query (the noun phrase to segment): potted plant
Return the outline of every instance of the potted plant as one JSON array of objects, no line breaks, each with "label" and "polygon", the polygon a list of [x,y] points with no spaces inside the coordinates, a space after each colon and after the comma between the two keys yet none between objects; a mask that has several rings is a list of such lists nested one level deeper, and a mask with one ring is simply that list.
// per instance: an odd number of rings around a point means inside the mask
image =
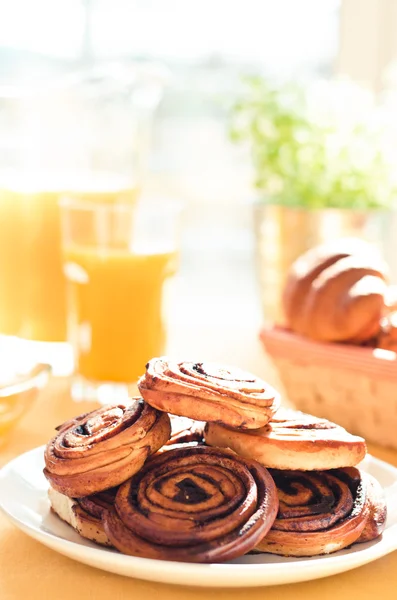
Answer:
[{"label": "potted plant", "polygon": [[316,83],[306,87],[296,84],[274,84],[261,77],[252,77],[247,80],[242,94],[233,110],[231,134],[234,141],[249,143],[258,198],[254,206],[254,223],[258,272],[265,319],[280,320],[279,299],[286,272],[292,262],[308,248],[335,237],[356,236],[382,244],[388,240],[392,221],[389,216],[396,197],[396,183],[393,177],[391,143],[380,117],[381,113],[367,93],[352,84],[338,82]]}]

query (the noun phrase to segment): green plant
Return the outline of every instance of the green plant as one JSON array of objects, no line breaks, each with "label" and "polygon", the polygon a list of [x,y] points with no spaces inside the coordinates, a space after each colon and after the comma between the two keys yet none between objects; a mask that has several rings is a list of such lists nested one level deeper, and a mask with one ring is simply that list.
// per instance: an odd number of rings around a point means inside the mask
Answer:
[{"label": "green plant", "polygon": [[334,207],[339,208],[376,208],[390,206],[395,200],[397,192],[390,160],[386,154],[383,133],[373,118],[374,110],[361,110],[351,89],[344,88],[340,98],[337,84],[327,84],[320,95],[310,89],[293,84],[277,86],[260,77],[252,77],[247,80],[242,96],[233,108],[231,134],[233,140],[249,142],[255,174],[255,184],[262,197],[283,205],[316,208]]}]

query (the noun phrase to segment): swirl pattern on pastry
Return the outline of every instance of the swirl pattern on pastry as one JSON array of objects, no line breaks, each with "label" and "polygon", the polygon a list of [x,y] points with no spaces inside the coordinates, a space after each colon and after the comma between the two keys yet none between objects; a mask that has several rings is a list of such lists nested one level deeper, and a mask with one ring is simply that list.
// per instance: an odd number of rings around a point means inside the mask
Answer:
[{"label": "swirl pattern on pastry", "polygon": [[327,420],[318,418],[292,409],[280,408],[270,422],[263,428],[253,431],[242,431],[231,429],[215,423],[207,423],[205,430],[205,441],[208,445],[229,448],[241,456],[255,460],[267,467],[271,468],[293,470],[324,470],[357,465],[366,455],[366,445],[363,438],[350,434],[343,428]]},{"label": "swirl pattern on pastry", "polygon": [[91,495],[120,484],[125,481],[141,468],[150,454],[155,453],[170,437],[170,423],[168,415],[155,410],[140,399],[133,399],[113,405],[108,405],[70,421],[60,427],[58,433],[47,445],[45,451],[45,465],[44,474],[55,490],[70,497],[81,497]]},{"label": "swirl pattern on pastry", "polygon": [[152,359],[146,366],[146,373],[140,378],[138,385],[140,392],[146,401],[155,408],[177,415],[186,416],[199,421],[215,421],[234,427],[254,429],[266,424],[279,406],[279,394],[266,383],[255,376],[235,368],[210,363],[176,362],[164,357]]},{"label": "swirl pattern on pastry", "polygon": [[267,470],[253,461],[246,461],[229,452],[202,446],[170,450],[150,459],[143,469],[128,482],[122,485],[117,493],[114,510],[106,511],[103,516],[104,528],[113,545],[123,553],[144,557],[189,562],[205,562],[224,561],[244,554],[255,547],[271,527],[278,511],[278,503],[275,485]]},{"label": "swirl pattern on pastry", "polygon": [[75,499],[76,501],[83,510],[90,515],[99,519],[101,519],[103,512],[113,507],[116,495],[119,488],[117,486],[96,494]]},{"label": "swirl pattern on pastry", "polygon": [[113,506],[116,493],[118,488],[114,488],[98,494],[78,499],[69,497],[62,494],[50,487],[48,494],[52,510],[64,521],[72,527],[83,537],[103,546],[112,546],[112,545],[104,530],[101,518],[104,510],[108,510]]},{"label": "swirl pattern on pastry", "polygon": [[374,337],[379,329],[379,323],[386,309],[388,290],[387,282],[388,272],[386,265],[374,247],[361,240],[342,239],[312,249],[301,256],[292,266],[288,275],[283,296],[283,306],[288,327],[295,332],[318,341],[346,341],[359,344]]},{"label": "swirl pattern on pastry", "polygon": [[287,556],[310,556],[333,553],[350,545],[359,539],[366,525],[369,514],[369,506],[367,501],[366,482],[357,469],[347,468],[326,472],[270,471],[276,484],[279,497],[279,512],[272,528],[256,549],[265,552]]}]

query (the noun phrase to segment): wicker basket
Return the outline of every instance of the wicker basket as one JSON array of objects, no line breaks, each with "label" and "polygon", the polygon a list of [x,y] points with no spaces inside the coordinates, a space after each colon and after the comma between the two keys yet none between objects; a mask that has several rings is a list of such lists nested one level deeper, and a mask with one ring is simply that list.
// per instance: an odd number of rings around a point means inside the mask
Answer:
[{"label": "wicker basket", "polygon": [[330,344],[314,342],[280,328],[262,329],[260,336],[267,352],[274,362],[289,399],[298,409],[333,421],[341,425],[351,432],[363,436],[367,441],[397,449],[397,354],[390,351],[337,344]]}]

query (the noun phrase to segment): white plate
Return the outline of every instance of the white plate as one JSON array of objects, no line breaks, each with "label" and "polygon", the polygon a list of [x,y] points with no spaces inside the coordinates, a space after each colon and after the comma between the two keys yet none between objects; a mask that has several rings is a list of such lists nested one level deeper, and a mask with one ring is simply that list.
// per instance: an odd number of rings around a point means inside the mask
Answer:
[{"label": "white plate", "polygon": [[0,471],[0,507],[11,521],[24,532],[51,548],[78,561],[110,572],[152,581],[187,585],[229,587],[241,587],[282,584],[315,579],[349,570],[372,561],[397,549],[397,469],[369,455],[361,466],[377,478],[386,490],[389,512],[386,530],[381,538],[368,544],[356,544],[352,548],[327,556],[316,557],[308,559],[284,558],[267,554],[249,555],[228,563],[211,565],[181,563],[133,557],[120,554],[114,550],[101,548],[82,538],[71,528],[50,512],[47,496],[48,483],[41,472],[44,466],[43,448],[37,448],[14,459]]}]

